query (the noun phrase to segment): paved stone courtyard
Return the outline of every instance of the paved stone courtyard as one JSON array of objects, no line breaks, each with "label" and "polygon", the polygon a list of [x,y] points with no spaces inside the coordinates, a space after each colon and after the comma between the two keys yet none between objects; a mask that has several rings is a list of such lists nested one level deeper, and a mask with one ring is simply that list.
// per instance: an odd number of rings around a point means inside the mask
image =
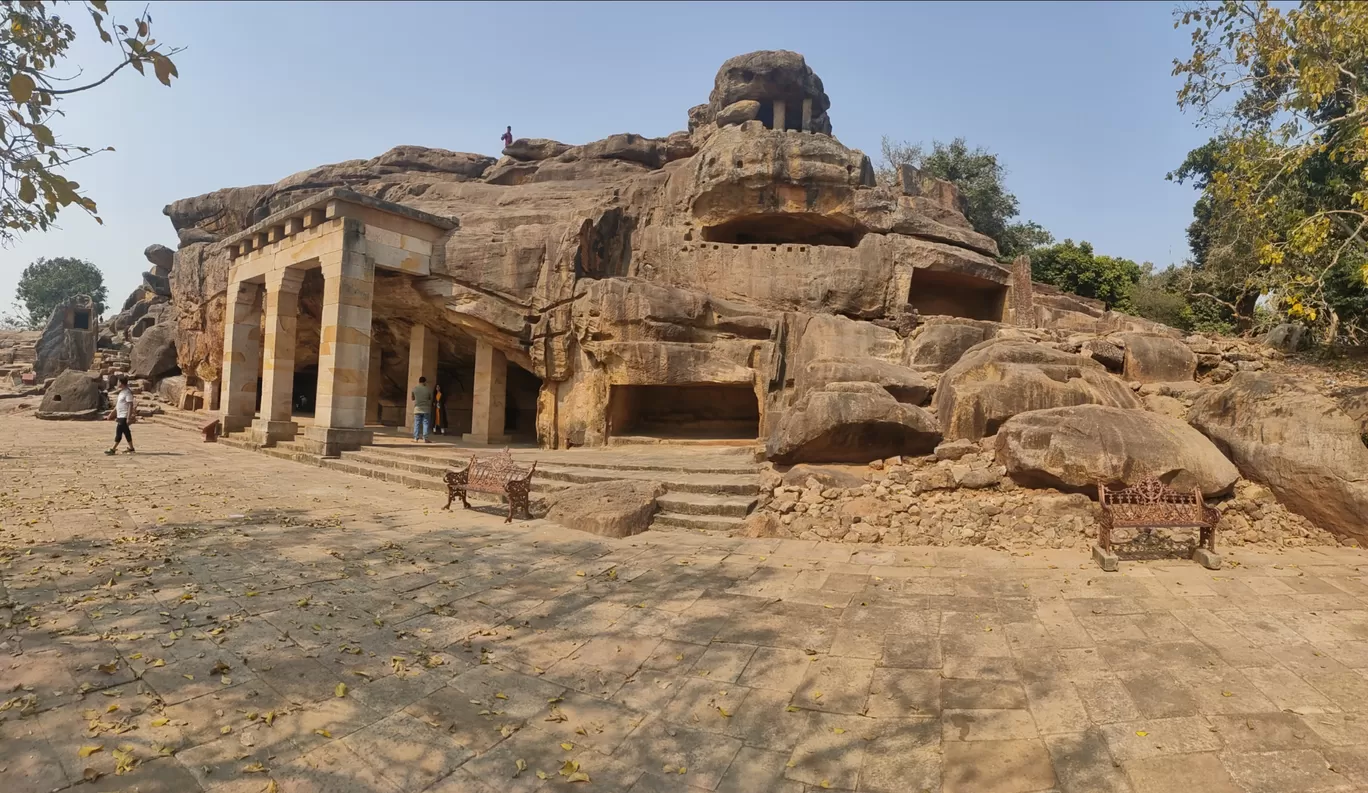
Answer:
[{"label": "paved stone courtyard", "polygon": [[1188,561],[1125,563],[1120,574],[1102,574],[1079,552],[1015,556],[972,549],[888,549],[663,533],[607,541],[536,521],[506,525],[491,512],[443,513],[438,495],[217,446],[164,426],[135,424],[139,454],[106,458],[110,424],[61,424],[8,415],[0,421],[0,789],[8,793],[64,789],[150,793],[471,792],[553,790],[782,792],[845,790],[915,793],[1368,791],[1368,582],[1359,551],[1235,552],[1236,567],[1212,573]]}]

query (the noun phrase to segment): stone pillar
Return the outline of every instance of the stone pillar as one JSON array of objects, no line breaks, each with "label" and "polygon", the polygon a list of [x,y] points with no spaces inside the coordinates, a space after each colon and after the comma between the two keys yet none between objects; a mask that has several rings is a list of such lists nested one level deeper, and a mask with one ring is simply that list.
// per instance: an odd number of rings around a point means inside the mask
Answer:
[{"label": "stone pillar", "polygon": [[802,104],[801,129],[805,132],[812,132],[812,98],[804,98]]},{"label": "stone pillar", "polygon": [[251,425],[255,414],[258,372],[260,367],[261,321],[261,284],[239,282],[228,284],[224,323],[225,333],[222,371],[222,392],[220,403],[222,431],[226,433],[241,431]]},{"label": "stone pillar", "polygon": [[407,389],[404,396],[405,402],[405,427],[413,428],[414,404],[411,398],[412,389],[418,384],[419,377],[426,377],[428,387],[435,388],[436,384],[438,357],[438,346],[436,334],[429,328],[421,324],[415,324],[411,329],[407,375]]},{"label": "stone pillar", "polygon": [[211,412],[216,412],[220,410],[220,406],[221,388],[219,380],[206,380],[204,389],[205,395],[205,410]]},{"label": "stone pillar", "polygon": [[370,353],[367,383],[366,422],[380,423],[380,402],[382,390],[382,351],[379,344],[372,341]]},{"label": "stone pillar", "polygon": [[324,282],[315,424],[304,431],[305,451],[322,456],[338,456],[342,450],[355,449],[372,442],[372,433],[364,429],[370,363],[374,264],[364,254],[364,225],[357,219],[345,218],[342,251],[321,257]]},{"label": "stone pillar", "polygon": [[253,424],[254,437],[262,446],[274,446],[277,441],[293,441],[299,427],[292,421],[293,387],[297,323],[299,310],[299,292],[304,276],[304,269],[290,268],[269,273],[266,277],[264,301],[265,305],[261,416]]},{"label": "stone pillar", "polygon": [[786,123],[786,104],[784,100],[774,100],[772,104],[773,106],[773,120],[772,125],[774,130],[784,130]]},{"label": "stone pillar", "polygon": [[465,440],[485,444],[502,444],[508,441],[505,428],[507,362],[504,353],[479,339],[477,343],[472,412],[472,432],[463,436]]}]

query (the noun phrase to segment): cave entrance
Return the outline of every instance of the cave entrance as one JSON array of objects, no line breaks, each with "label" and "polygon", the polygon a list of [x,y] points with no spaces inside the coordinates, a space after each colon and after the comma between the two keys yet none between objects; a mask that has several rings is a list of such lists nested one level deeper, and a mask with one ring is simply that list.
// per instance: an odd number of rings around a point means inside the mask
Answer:
[{"label": "cave entrance", "polygon": [[661,438],[694,439],[756,439],[759,434],[759,402],[751,385],[698,384],[694,385],[615,385],[611,387],[608,410],[608,433],[610,437],[637,435]]},{"label": "cave entrance", "polygon": [[1006,286],[963,274],[918,269],[913,274],[908,302],[923,316],[939,315],[981,320],[1002,321],[1007,291]]},{"label": "cave entrance", "polygon": [[719,225],[705,227],[702,231],[703,241],[735,244],[804,245],[856,247],[864,233],[849,221],[814,213],[767,213],[740,217]]},{"label": "cave entrance", "polygon": [[85,330],[90,330],[90,310],[78,309],[74,311],[72,325],[72,329]]}]

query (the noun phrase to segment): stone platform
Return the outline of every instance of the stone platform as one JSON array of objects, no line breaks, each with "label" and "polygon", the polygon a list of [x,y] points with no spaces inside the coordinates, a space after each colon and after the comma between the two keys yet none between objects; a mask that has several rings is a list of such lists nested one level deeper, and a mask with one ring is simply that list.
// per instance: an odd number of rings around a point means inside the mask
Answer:
[{"label": "stone platform", "polygon": [[7,793],[50,791],[458,793],[571,790],[778,793],[936,791],[940,793],[1267,793],[1368,790],[1368,586],[1364,553],[1343,548],[1282,553],[1227,552],[1232,568],[1212,573],[1188,561],[1131,563],[1115,574],[1100,574],[1082,552],[1056,551],[1017,556],[977,549],[877,547],[652,531],[622,541],[591,537],[536,520],[512,524],[483,511],[443,513],[396,483],[355,478],[214,444],[150,421],[133,425],[140,453],[106,458],[108,424],[49,423],[6,415],[0,421],[0,786]]}]

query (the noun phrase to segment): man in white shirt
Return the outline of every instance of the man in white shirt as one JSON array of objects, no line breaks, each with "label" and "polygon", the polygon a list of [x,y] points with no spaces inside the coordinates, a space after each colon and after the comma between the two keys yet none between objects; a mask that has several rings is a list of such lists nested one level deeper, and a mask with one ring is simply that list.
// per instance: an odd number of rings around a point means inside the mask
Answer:
[{"label": "man in white shirt", "polygon": [[129,426],[135,415],[135,399],[126,375],[120,375],[118,382],[119,389],[114,408],[109,415],[110,419],[116,420],[116,437],[114,446],[106,450],[106,454],[112,455],[116,453],[120,442],[127,437],[129,454],[135,452]]}]

